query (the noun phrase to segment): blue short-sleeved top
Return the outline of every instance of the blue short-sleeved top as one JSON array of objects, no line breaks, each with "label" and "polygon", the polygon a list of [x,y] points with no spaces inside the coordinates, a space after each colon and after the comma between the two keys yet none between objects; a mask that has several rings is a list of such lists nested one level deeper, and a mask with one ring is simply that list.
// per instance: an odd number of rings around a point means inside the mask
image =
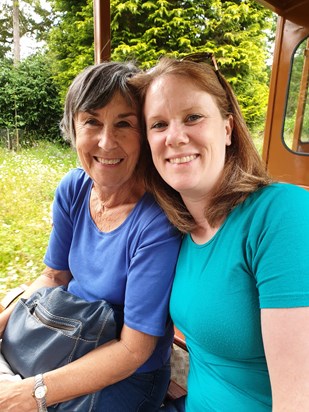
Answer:
[{"label": "blue short-sleeved top", "polygon": [[153,370],[163,365],[169,357],[173,333],[173,327],[168,315],[168,303],[181,239],[179,233],[171,226],[163,212],[150,194],[145,193],[124,222],[116,229],[108,233],[100,232],[91,217],[89,207],[90,194],[93,182],[82,169],[78,168],[69,172],[60,183],[56,191],[53,207],[53,227],[44,261],[49,267],[60,270],[70,270],[73,277],[68,287],[70,292],[89,301],[103,299],[116,304],[124,304],[124,321],[126,325],[141,332],[160,337],[156,350],[151,357],[138,371],[142,372]]}]

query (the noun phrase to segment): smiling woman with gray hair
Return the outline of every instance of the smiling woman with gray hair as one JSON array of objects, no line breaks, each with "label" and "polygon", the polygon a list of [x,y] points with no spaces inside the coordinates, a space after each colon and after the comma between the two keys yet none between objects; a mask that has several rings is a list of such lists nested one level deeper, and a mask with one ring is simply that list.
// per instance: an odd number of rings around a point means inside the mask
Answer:
[{"label": "smiling woman with gray hair", "polygon": [[[60,183],[56,191],[53,209],[53,226],[45,259],[46,268],[24,295],[28,296],[40,287],[65,285],[70,293],[91,302],[102,298],[111,303],[124,306],[124,322],[119,339],[101,346],[75,361],[61,368],[44,373],[41,385],[43,401],[32,396],[37,383],[32,376],[17,382],[0,382],[0,410],[33,411],[38,403],[39,411],[43,410],[40,405],[54,405],[90,393],[97,392],[95,410],[116,412],[155,411],[160,407],[169,383],[170,371],[169,359],[173,337],[173,327],[168,314],[168,306],[175,265],[180,245],[180,234],[168,221],[165,215],[150,193],[146,192],[143,179],[144,161],[139,116],[139,103],[127,81],[139,71],[130,63],[103,63],[87,69],[76,78],[69,90],[66,101],[62,127],[66,136],[76,149],[82,168],[77,168],[69,172]],[[0,314],[0,331],[4,330],[12,309]]]}]

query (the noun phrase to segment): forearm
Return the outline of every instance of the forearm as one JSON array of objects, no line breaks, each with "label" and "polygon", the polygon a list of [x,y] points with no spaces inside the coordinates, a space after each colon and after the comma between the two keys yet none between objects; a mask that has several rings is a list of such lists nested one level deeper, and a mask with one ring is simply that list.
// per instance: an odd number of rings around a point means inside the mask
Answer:
[{"label": "forearm", "polygon": [[262,309],[262,323],[263,339],[272,388],[273,412],[305,412],[309,411],[309,362],[308,358],[309,348],[309,307],[298,307],[300,308],[272,309]]},{"label": "forearm", "polygon": [[[45,374],[47,387],[50,385],[49,397],[47,399],[49,405],[59,402],[77,397],[85,394],[94,392],[121,380],[133,374],[151,355],[157,343],[157,338],[134,330],[124,325],[121,334],[120,341],[113,341],[102,346],[84,356],[80,359],[60,369]],[[65,387],[61,386],[66,382]]]},{"label": "forearm", "polygon": [[113,342],[95,350],[86,355],[82,358],[60,369],[44,374],[44,379],[48,388],[47,399],[48,405],[68,400],[103,389],[105,387],[124,379],[134,373],[140,364],[136,362],[128,352],[124,351],[120,342]]},{"label": "forearm", "polygon": [[[121,340],[110,342],[96,349],[79,359],[63,367],[56,370],[44,373],[44,380],[48,389],[47,396],[47,403],[50,405],[68,400],[103,389],[105,387],[124,379],[134,373],[149,357],[153,351],[157,342],[157,338],[135,331],[131,332],[132,337],[127,337],[126,332],[128,328],[124,326]],[[24,385],[33,385],[33,377],[25,380]]]},{"label": "forearm", "polygon": [[71,275],[69,271],[65,271],[55,270],[46,266],[41,275],[30,285],[22,296],[25,297],[29,297],[37,290],[42,287],[54,287],[62,285],[67,285],[71,279]]},{"label": "forearm", "polygon": [[[142,357],[135,351],[128,350],[121,342],[114,341],[100,347],[79,359],[61,368],[50,372],[44,373],[44,380],[47,387],[47,404],[51,405],[94,392],[123,379],[132,374],[146,359],[150,354],[149,350],[153,344],[147,345],[149,349],[141,348]],[[32,395],[34,387],[34,377],[30,377],[18,382],[1,382],[0,389],[0,410],[6,410],[30,412],[37,410],[36,402]],[[152,342],[155,344],[155,337]]]}]

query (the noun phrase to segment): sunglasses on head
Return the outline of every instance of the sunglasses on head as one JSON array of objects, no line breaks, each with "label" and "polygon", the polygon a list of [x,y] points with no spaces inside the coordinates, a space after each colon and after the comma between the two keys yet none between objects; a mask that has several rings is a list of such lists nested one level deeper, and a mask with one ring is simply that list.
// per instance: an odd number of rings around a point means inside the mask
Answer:
[{"label": "sunglasses on head", "polygon": [[213,68],[218,80],[226,94],[228,99],[230,103],[231,111],[232,113],[232,103],[233,99],[230,91],[218,67],[218,65],[215,57],[214,54],[207,52],[197,52],[195,53],[189,54],[181,58],[180,61],[188,61],[196,63],[207,63],[207,61],[209,61],[213,67]]},{"label": "sunglasses on head", "polygon": [[197,53],[192,53],[185,56],[180,59],[180,61],[184,61],[186,60],[197,63],[206,63],[208,59],[212,64],[216,73],[220,71],[219,70],[216,59],[214,55],[214,54],[207,52],[195,52]]}]

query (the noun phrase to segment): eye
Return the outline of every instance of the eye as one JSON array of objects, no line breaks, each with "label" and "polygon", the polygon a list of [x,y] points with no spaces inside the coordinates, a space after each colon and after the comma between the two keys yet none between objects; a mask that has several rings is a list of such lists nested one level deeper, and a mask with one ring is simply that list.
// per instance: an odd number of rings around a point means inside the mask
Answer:
[{"label": "eye", "polygon": [[94,118],[88,118],[84,121],[84,125],[92,126],[96,126],[100,125],[100,121],[99,123],[98,119]]},{"label": "eye", "polygon": [[191,114],[186,117],[186,122],[194,122],[202,118],[203,116],[199,114]]},{"label": "eye", "polygon": [[123,120],[121,121],[120,121],[116,123],[116,127],[121,128],[123,128],[132,127],[131,123],[129,121]]},{"label": "eye", "polygon": [[167,125],[167,123],[163,121],[159,121],[157,122],[156,122],[150,126],[150,129],[161,129],[166,127]]}]

